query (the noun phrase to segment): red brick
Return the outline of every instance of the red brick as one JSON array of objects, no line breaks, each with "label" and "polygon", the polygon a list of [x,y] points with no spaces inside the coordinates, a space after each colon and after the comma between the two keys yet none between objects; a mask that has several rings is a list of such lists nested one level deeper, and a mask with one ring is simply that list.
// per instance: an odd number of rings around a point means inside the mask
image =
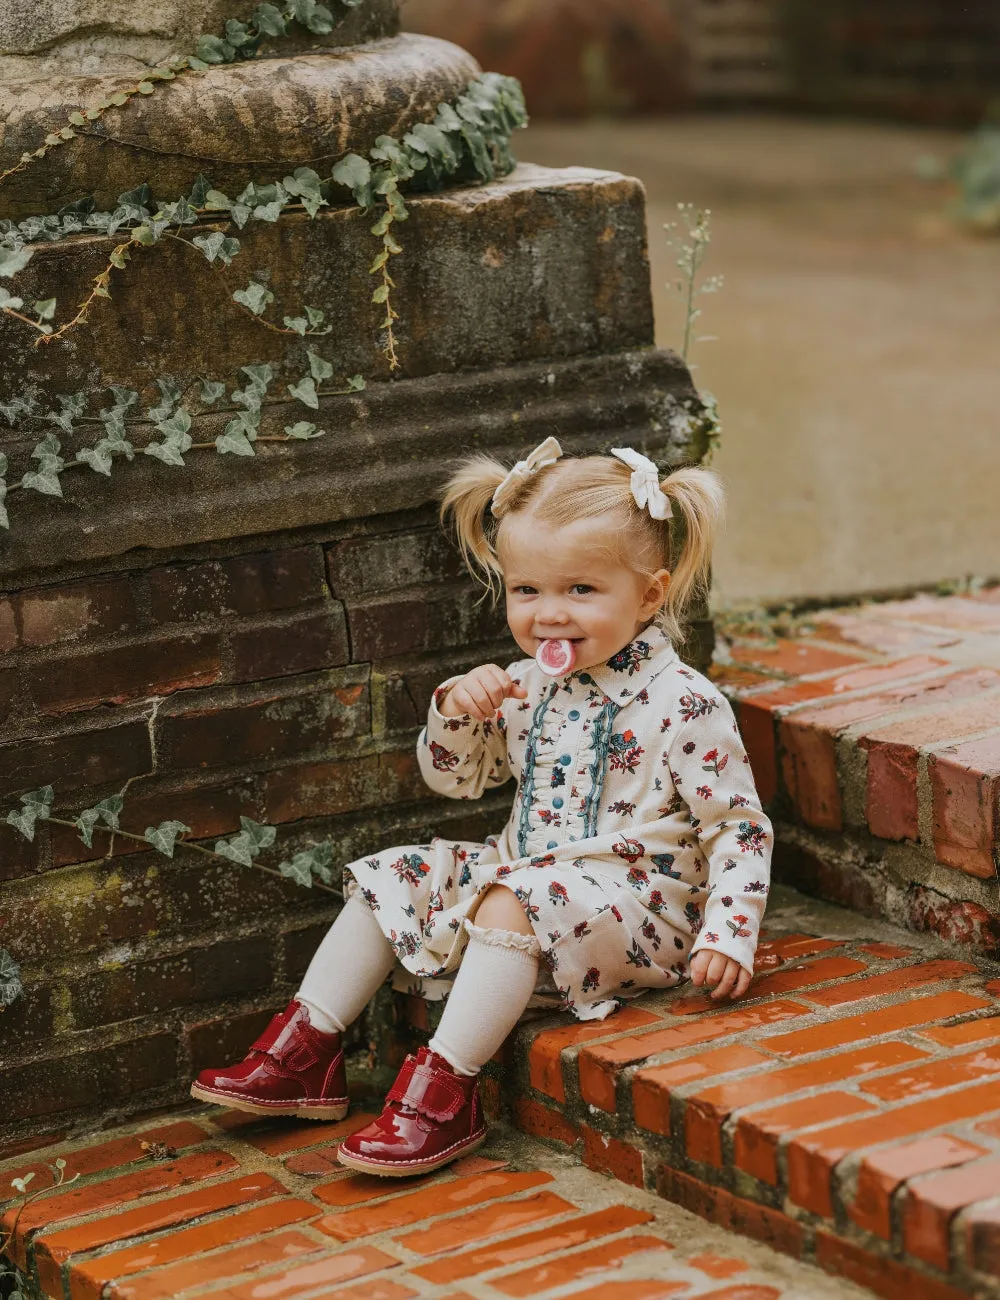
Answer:
[{"label": "red brick", "polygon": [[965,1251],[969,1266],[976,1271],[993,1277],[1000,1276],[1000,1205],[995,1204],[972,1207],[965,1215],[963,1230],[965,1242]]},{"label": "red brick", "polygon": [[1000,1178],[1000,1156],[961,1165],[958,1169],[924,1175],[909,1182],[902,1210],[903,1241],[906,1252],[947,1273],[950,1265],[950,1223],[955,1214],[966,1206],[995,1196]]},{"label": "red brick", "polygon": [[[252,1237],[318,1216],[318,1207],[302,1199],[282,1199],[248,1211],[230,1214],[209,1223],[178,1231],[71,1265],[71,1300],[142,1300],[169,1300],[187,1288],[222,1280],[288,1257],[323,1249],[321,1243],[297,1233],[280,1234],[249,1245]],[[231,1243],[248,1243],[207,1257],[204,1253]],[[154,1268],[156,1272],[130,1282],[125,1280],[129,1275]]]},{"label": "red brick", "polygon": [[796,1204],[832,1218],[830,1183],[832,1169],[846,1155],[880,1143],[910,1137],[1000,1109],[1000,1082],[988,1082],[950,1093],[945,1096],[913,1102],[876,1115],[819,1130],[791,1140],[786,1150],[789,1181],[789,1196]]},{"label": "red brick", "polygon": [[969,1082],[1000,1072],[1000,1044],[981,1048],[974,1052],[951,1056],[944,1060],[896,1072],[864,1084],[864,1090],[872,1095],[891,1102]]},{"label": "red brick", "polygon": [[[792,992],[831,980],[843,980],[868,968],[865,962],[845,957],[832,957],[786,967],[778,972],[754,980],[747,993],[746,1000]],[[696,995],[672,1002],[669,1010],[676,1015],[684,1015],[717,1009],[721,1003],[708,995]]]},{"label": "red brick", "polygon": [[[416,1254],[424,1256],[443,1254],[542,1221],[569,1213],[576,1208],[571,1202],[551,1192],[539,1192],[530,1196],[494,1202],[423,1229],[395,1238],[395,1243]],[[445,1183],[440,1190],[448,1189]],[[427,1217],[426,1210],[421,1217]]]},{"label": "red brick", "polygon": [[707,670],[707,677],[731,698],[735,693],[748,688],[773,682],[773,676],[728,664],[713,662]]},{"label": "red brick", "polygon": [[695,1268],[712,1278],[721,1279],[732,1277],[748,1270],[750,1265],[743,1260],[717,1256],[713,1254],[705,1254],[689,1257],[686,1262],[688,1266]]},{"label": "red brick", "polygon": [[151,570],[147,575],[152,618],[158,623],[221,617],[234,614],[250,615],[297,607],[309,602],[328,598],[322,554],[318,547],[308,546],[273,552],[253,554],[189,565],[166,566]]},{"label": "red brick", "polygon": [[899,1300],[903,1295],[909,1300],[968,1300],[968,1291],[960,1290],[883,1256],[870,1253],[859,1246],[836,1237],[822,1229],[817,1229],[815,1241],[816,1263],[827,1272],[844,1277],[872,1291],[885,1300]]},{"label": "red brick", "polygon": [[163,637],[137,644],[97,651],[90,650],[33,665],[28,672],[29,689],[39,711],[48,715],[57,715],[103,704],[122,704],[130,700],[169,695],[179,691],[211,685],[219,679],[221,670],[219,637],[210,635]]},{"label": "red brick", "polygon": [[913,747],[881,743],[863,744],[868,750],[866,781],[866,821],[871,833],[885,839],[897,841],[908,839],[915,842],[919,837],[919,812],[917,787],[918,771],[918,753]]},{"label": "red brick", "polygon": [[303,673],[348,663],[350,658],[345,615],[341,606],[336,605],[329,611],[301,615],[261,627],[237,630],[228,637],[232,666],[226,680],[241,682]]},{"label": "red brick", "polygon": [[370,807],[385,807],[393,803],[425,799],[433,796],[421,777],[412,746],[404,752],[395,752],[333,761],[287,765],[261,776],[265,819],[272,824],[323,816],[329,816]]},{"label": "red brick", "polygon": [[502,617],[487,601],[479,601],[471,593],[468,579],[373,597],[363,601],[348,603],[348,619],[353,659],[359,663],[413,653],[423,653],[500,639],[506,631]]},{"label": "red brick", "polygon": [[0,599],[0,653],[5,653],[14,649],[18,643],[18,639],[15,616],[14,605],[10,599]]},{"label": "red brick", "polygon": [[83,787],[121,786],[130,777],[140,775],[150,770],[152,761],[148,729],[144,721],[137,721],[88,729],[0,746],[0,799],[15,793],[35,788],[51,781],[53,773],[59,773],[59,797]]},{"label": "red brick", "polygon": [[[337,1164],[342,1176],[311,1190],[312,1194],[327,1205],[342,1207],[358,1205],[371,1200],[387,1198],[393,1195],[409,1194],[413,1191],[437,1180],[440,1176],[432,1175],[421,1177],[408,1178],[400,1185],[387,1185],[385,1178],[373,1175],[357,1174],[347,1175],[344,1167]],[[292,1161],[288,1161],[285,1168],[291,1168]]]},{"label": "red brick", "polygon": [[294,1124],[287,1120],[263,1121],[272,1126],[259,1131],[241,1132],[240,1136],[242,1140],[270,1156],[279,1156],[345,1137],[373,1122],[374,1116],[361,1110],[353,1110],[346,1118],[338,1121],[320,1122],[313,1120]]},{"label": "red brick", "polygon": [[[105,1215],[86,1223],[52,1231],[46,1228],[33,1240],[39,1271],[45,1270],[50,1290],[59,1291],[58,1272],[60,1264],[72,1255],[163,1229],[177,1226],[217,1211],[285,1195],[287,1189],[267,1174],[254,1174],[198,1187],[182,1195],[170,1197],[125,1211]],[[92,1184],[99,1189],[103,1184]]]},{"label": "red brick", "polygon": [[771,1036],[761,1042],[761,1046],[780,1055],[797,1056],[820,1051],[826,1051],[870,1038],[928,1024],[990,1005],[986,1000],[961,992],[944,992],[885,1007],[785,1034]]},{"label": "red brick", "polygon": [[532,1136],[561,1143],[571,1147],[579,1138],[578,1128],[560,1112],[531,1099],[520,1097],[516,1097],[513,1104],[514,1122],[518,1128]]},{"label": "red brick", "polygon": [[761,642],[743,641],[730,644],[730,658],[741,664],[747,664],[796,677],[827,671],[865,662],[864,656],[834,650],[813,644],[803,639],[792,640],[780,638],[773,642]]},{"label": "red brick", "polygon": [[837,769],[835,733],[821,729],[811,722],[785,719],[780,727],[780,741],[782,749],[782,772],[786,788],[796,811],[806,825],[821,829],[840,830],[842,825],[841,799]]},{"label": "red brick", "polygon": [[[275,1299],[300,1295],[399,1265],[399,1260],[383,1251],[370,1246],[359,1246],[330,1255],[283,1272],[268,1274],[266,1281],[267,1295]],[[256,1279],[211,1294],[215,1300],[261,1300],[262,1279]],[[375,1300],[378,1295],[374,1284],[354,1293]],[[321,1291],[328,1300],[335,1300],[341,1292]],[[413,1292],[395,1292],[401,1298]]]},{"label": "red brick", "polygon": [[728,1035],[772,1024],[802,1015],[805,1009],[795,1002],[774,1001],[755,1007],[688,1020],[642,1035],[583,1049],[578,1059],[581,1092],[585,1101],[609,1112],[615,1111],[615,1088],[617,1076],[621,1069],[658,1053],[694,1045]]},{"label": "red brick", "polygon": [[892,1234],[891,1213],[892,1199],[899,1186],[908,1178],[951,1166],[960,1165],[986,1153],[984,1149],[950,1135],[943,1134],[871,1153],[859,1165],[854,1201],[847,1207],[850,1218],[860,1227],[889,1241]]},{"label": "red brick", "polygon": [[854,614],[825,614],[823,622],[816,626],[815,634],[829,641],[842,641],[881,653],[899,655],[926,651],[955,644],[954,633],[917,628],[906,622],[894,622],[890,618],[873,616],[872,610],[882,607],[870,606],[862,610],[861,616]]},{"label": "red brick", "polygon": [[276,680],[269,687],[243,691],[237,696],[232,691],[201,694],[168,703],[158,714],[158,747],[162,768],[198,769],[231,764],[236,753],[242,762],[296,757],[337,740],[365,733],[371,721],[366,682],[344,680],[344,671],[357,677],[363,670],[351,669],[297,678],[289,684]]},{"label": "red brick", "polygon": [[[526,1191],[552,1181],[552,1175],[544,1172],[515,1173],[495,1171],[444,1182],[437,1182],[421,1191],[411,1191],[379,1205],[326,1216],[317,1223],[318,1228],[338,1240],[345,1242],[413,1224],[424,1220]],[[326,1187],[317,1187],[315,1191],[319,1199],[325,1200]],[[530,1204],[538,1204],[537,1197],[527,1198]],[[393,1190],[382,1183],[383,1194]],[[463,1221],[450,1218],[448,1225]],[[339,1185],[335,1182],[331,1187],[339,1191]]]},{"label": "red brick", "polygon": [[532,1087],[561,1102],[566,1100],[562,1071],[561,1052],[569,1047],[660,1022],[658,1018],[650,1013],[634,1007],[624,1007],[602,1022],[577,1022],[542,1031],[532,1041],[529,1051],[529,1079]]},{"label": "red brick", "polygon": [[651,1067],[636,1073],[632,1082],[634,1119],[638,1127],[665,1135],[670,1133],[670,1097],[672,1089],[757,1065],[771,1063],[772,1058],[748,1046],[734,1045],[687,1057],[664,1065]]},{"label": "red brick", "polygon": [[804,958],[842,946],[844,940],[832,940],[810,935],[794,933],[767,940],[758,946],[758,952],[762,950],[772,952],[781,957],[783,962]]},{"label": "red brick", "polygon": [[808,993],[809,1000],[825,1006],[837,1006],[870,998],[886,996],[932,983],[959,979],[976,973],[976,967],[968,963],[948,960],[938,960],[917,964],[823,990]]},{"label": "red brick", "polygon": [[[208,1135],[204,1129],[189,1121],[183,1120],[143,1129],[132,1135],[73,1150],[57,1153],[66,1163],[63,1179],[69,1179],[78,1174],[82,1176],[106,1171],[147,1157],[141,1143],[157,1143],[177,1149],[207,1141]],[[37,1167],[29,1164],[22,1167],[5,1170],[3,1176],[6,1180],[23,1175]],[[37,1170],[33,1186],[37,1189],[49,1175],[39,1176]]]},{"label": "red brick", "polygon": [[904,958],[912,955],[915,950],[910,947],[878,942],[858,945],[858,950],[873,956],[886,959]]},{"label": "red brick", "polygon": [[895,618],[900,618],[938,627],[980,631],[1000,631],[1000,618],[990,602],[980,602],[957,595],[942,597],[920,594],[905,601],[897,602],[885,608]]},{"label": "red brick", "polygon": [[766,703],[759,703],[758,699],[767,697],[752,697],[740,701],[737,710],[740,731],[745,747],[760,800],[764,806],[770,805],[777,795],[779,786],[775,715]]},{"label": "red brick", "polygon": [[25,646],[43,646],[78,638],[103,636],[136,629],[139,622],[135,604],[133,581],[126,576],[49,588],[40,588],[22,593],[18,601],[21,626],[21,644]]},{"label": "red brick", "polygon": [[581,1125],[583,1141],[583,1162],[588,1168],[615,1178],[631,1186],[642,1188],[644,1184],[643,1168],[641,1152],[635,1147],[614,1137],[602,1134],[586,1125]]},{"label": "red brick", "polygon": [[[672,1245],[656,1237],[639,1235],[622,1239],[587,1250],[556,1258],[546,1263],[495,1279],[489,1284],[493,1289],[514,1297],[527,1297],[584,1279],[588,1275],[616,1269],[636,1254],[673,1249]],[[584,1300],[588,1296],[594,1300],[660,1300],[687,1289],[688,1282],[669,1282],[650,1280],[634,1280],[626,1282],[604,1282],[598,1288],[572,1292],[574,1300]],[[650,1260],[648,1266],[655,1271],[661,1262]]]},{"label": "red brick", "polygon": [[873,1104],[851,1093],[830,1091],[764,1110],[756,1111],[739,1119],[734,1138],[734,1164],[762,1182],[777,1185],[779,1180],[777,1156],[779,1140],[785,1133],[876,1109]]},{"label": "red brick", "polygon": [[578,1217],[536,1232],[509,1238],[495,1246],[484,1246],[411,1268],[411,1272],[435,1284],[442,1284],[470,1277],[505,1264],[513,1264],[586,1243],[652,1221],[653,1214],[626,1206],[613,1205],[595,1213]]},{"label": "red brick", "polygon": [[[994,853],[1000,831],[1000,734],[983,739],[965,742],[929,757],[928,766],[932,789],[934,850],[939,862],[989,880],[996,872]],[[995,707],[988,711],[983,701],[981,729],[994,725],[1000,717],[1000,707],[990,698]]]},{"label": "red brick", "polygon": [[961,1046],[971,1042],[1000,1038],[1000,1016],[988,1016],[954,1025],[931,1029],[920,1029],[920,1035],[942,1046],[949,1047]]},{"label": "red brick", "polygon": [[[234,1063],[243,1059],[250,1045],[265,1028],[274,1014],[281,1010],[281,1006],[275,1006],[244,1014],[228,1015],[190,1026],[187,1032],[188,1047],[192,1072],[196,1074],[200,1069]],[[221,1127],[220,1117],[212,1117],[216,1127]]]},{"label": "red brick", "polygon": [[907,923],[911,928],[932,933],[945,940],[995,957],[1000,954],[1000,923],[995,915],[980,905],[966,900],[954,901],[924,886],[917,886],[911,889],[907,904]]},{"label": "red brick", "polygon": [[805,1232],[800,1224],[778,1211],[736,1196],[720,1187],[708,1184],[663,1164],[657,1173],[657,1191],[660,1196],[721,1227],[755,1239],[796,1258],[801,1257]]}]

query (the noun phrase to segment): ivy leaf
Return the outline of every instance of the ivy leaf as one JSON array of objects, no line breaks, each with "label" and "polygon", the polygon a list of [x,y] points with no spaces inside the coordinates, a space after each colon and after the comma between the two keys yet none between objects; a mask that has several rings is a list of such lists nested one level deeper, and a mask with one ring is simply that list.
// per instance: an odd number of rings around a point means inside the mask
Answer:
[{"label": "ivy leaf", "polygon": [[281,862],[278,867],[280,874],[293,880],[298,884],[311,889],[313,883],[312,862],[312,855],[308,852],[302,852],[295,855],[292,859]]},{"label": "ivy leaf", "polygon": [[246,289],[236,290],[232,296],[235,301],[245,306],[255,315],[260,315],[268,304],[274,300],[274,294],[264,286],[251,280]]},{"label": "ivy leaf", "polygon": [[[170,417],[157,422],[157,430],[167,438],[180,439],[187,435],[192,423],[192,417],[185,407],[181,407]],[[188,442],[189,447],[191,441],[189,437]],[[188,450],[185,446],[182,450]]]},{"label": "ivy leaf", "polygon": [[122,245],[112,250],[109,259],[111,265],[118,269],[124,269],[127,263],[130,259],[130,255],[127,245]]},{"label": "ivy leaf", "polygon": [[108,391],[112,394],[116,406],[126,409],[138,401],[139,394],[135,391],[118,386],[111,386]]},{"label": "ivy leaf", "polygon": [[253,838],[243,831],[229,840],[218,840],[214,847],[215,853],[241,865],[252,865],[254,856],[260,851]]},{"label": "ivy leaf", "polygon": [[306,376],[296,384],[287,386],[289,393],[308,407],[319,410],[319,402],[314,379],[310,376]]},{"label": "ivy leaf", "polygon": [[144,839],[148,842],[159,852],[169,858],[173,858],[177,839],[181,834],[189,833],[191,828],[179,821],[173,820],[163,821],[158,827],[148,826],[144,833]]},{"label": "ivy leaf", "polygon": [[283,324],[288,328],[300,336],[305,336],[308,328],[308,320],[304,317],[299,317],[293,318],[286,316],[283,319]]},{"label": "ivy leaf", "polygon": [[213,263],[217,259],[228,267],[239,251],[241,246],[238,239],[217,230],[208,235],[193,236],[192,242],[202,251],[209,263]]},{"label": "ivy leaf", "polygon": [[314,217],[321,206],[327,203],[321,192],[321,177],[310,167],[297,167],[293,175],[284,177],[282,184],[289,195],[299,197],[310,217]]},{"label": "ivy leaf", "polygon": [[21,487],[25,489],[34,490],[44,495],[50,495],[59,497],[63,496],[59,475],[64,465],[62,458],[57,456],[43,456],[39,458],[40,463],[37,471],[25,473],[21,480]]},{"label": "ivy leaf", "polygon": [[310,349],[307,353],[312,378],[318,383],[332,376],[334,366]]},{"label": "ivy leaf", "polygon": [[113,459],[108,440],[103,439],[92,448],[83,448],[77,454],[77,460],[89,465],[97,473],[110,477],[112,469]]},{"label": "ivy leaf", "polygon": [[362,374],[355,374],[347,379],[346,383],[348,392],[364,391],[366,387],[366,382]]},{"label": "ivy leaf", "polygon": [[57,302],[55,298],[35,301],[33,306],[33,310],[38,320],[43,321],[47,321],[53,318]]},{"label": "ivy leaf", "polygon": [[24,806],[35,810],[40,819],[48,819],[54,798],[54,790],[51,784],[20,796],[20,801]]},{"label": "ivy leaf", "polygon": [[34,248],[23,248],[14,250],[0,248],[0,277],[8,278],[20,272],[28,263],[34,254]]},{"label": "ivy leaf", "polygon": [[245,365],[241,367],[241,372],[248,376],[252,389],[262,396],[266,393],[268,387],[273,377],[273,369],[270,364]]},{"label": "ivy leaf", "polygon": [[8,813],[6,821],[30,841],[34,840],[36,821],[48,819],[54,794],[52,786],[47,786],[21,796],[22,808]]},{"label": "ivy leaf", "polygon": [[252,214],[255,220],[265,221],[271,223],[277,222],[280,217],[284,205],[281,200],[275,200],[269,203],[258,205],[252,210]]},{"label": "ivy leaf", "polygon": [[438,125],[418,122],[404,138],[404,145],[439,162],[447,172],[453,171],[458,167],[459,156],[445,131]]},{"label": "ivy leaf", "polygon": [[19,310],[24,304],[22,298],[8,295],[4,291],[0,290],[0,309]]},{"label": "ivy leaf", "polygon": [[349,153],[334,166],[331,179],[351,190],[356,202],[364,209],[372,205],[371,177],[371,166],[367,159],[355,153]]},{"label": "ivy leaf", "polygon": [[223,192],[211,187],[207,192],[204,198],[204,202],[200,205],[209,211],[229,211],[232,206],[232,200]]},{"label": "ivy leaf", "polygon": [[247,817],[241,815],[240,820],[243,833],[251,840],[257,851],[273,846],[277,832],[274,826],[259,823]]},{"label": "ivy leaf", "polygon": [[314,307],[306,306],[304,310],[309,321],[311,328],[316,329],[322,324],[325,318],[325,312]]},{"label": "ivy leaf", "polygon": [[261,34],[271,37],[276,37],[285,35],[287,31],[283,14],[275,5],[268,3],[262,3],[257,6],[252,15],[251,20]]},{"label": "ivy leaf", "polygon": [[233,220],[240,230],[245,226],[251,215],[251,208],[248,206],[237,201],[231,205],[230,213]]},{"label": "ivy leaf", "polygon": [[241,418],[231,420],[227,423],[224,433],[216,437],[215,444],[219,453],[224,454],[228,453],[240,456],[255,456],[253,444],[248,440]]},{"label": "ivy leaf", "polygon": [[201,379],[201,400],[204,405],[209,406],[213,405],[225,393],[225,385],[221,382],[205,379]]},{"label": "ivy leaf", "polygon": [[383,303],[387,302],[389,295],[389,285],[383,284],[376,287],[371,296],[372,303]]},{"label": "ivy leaf", "polygon": [[29,841],[34,840],[37,815],[33,809],[25,808],[20,810],[12,810],[7,814],[6,823],[18,831]]},{"label": "ivy leaf", "polygon": [[0,1007],[5,1007],[9,1005],[23,993],[23,986],[21,981],[19,968],[10,955],[6,950],[0,948]]},{"label": "ivy leaf", "polygon": [[139,82],[137,88],[139,94],[145,95],[149,95],[153,94],[155,88],[152,82],[145,80]]},{"label": "ivy leaf", "polygon": [[375,145],[370,151],[370,156],[378,160],[386,162],[397,179],[404,180],[411,178],[415,170],[410,161],[410,156],[407,150],[394,138],[388,135],[381,135],[375,140]]},{"label": "ivy leaf", "polygon": [[212,35],[202,35],[198,40],[196,46],[196,57],[206,64],[218,64],[234,62],[235,54],[235,48],[222,38]]},{"label": "ivy leaf", "polygon": [[312,421],[299,421],[292,425],[285,426],[284,431],[287,437],[294,440],[306,440],[321,436],[327,431],[318,428]]}]

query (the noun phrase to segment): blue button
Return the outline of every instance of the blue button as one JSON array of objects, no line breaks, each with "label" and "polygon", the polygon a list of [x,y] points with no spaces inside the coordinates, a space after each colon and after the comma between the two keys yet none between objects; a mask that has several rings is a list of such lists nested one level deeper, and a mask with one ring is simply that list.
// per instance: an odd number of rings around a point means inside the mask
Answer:
[{"label": "blue button", "polygon": [[558,760],[561,765],[565,766],[569,766],[572,761],[572,757],[568,754],[564,754]]},{"label": "blue button", "polygon": [[593,678],[587,673],[581,674],[579,679],[581,683],[587,685],[592,684]]},{"label": "blue button", "polygon": [[574,721],[579,720],[580,716],[579,710],[575,709],[569,710],[568,716],[569,720]]},{"label": "blue button", "polygon": [[557,846],[557,841],[553,840],[548,842],[547,847],[548,850],[554,850]]},{"label": "blue button", "polygon": [[560,796],[555,796],[552,800],[552,804],[554,808],[559,809],[563,807],[564,799]]}]

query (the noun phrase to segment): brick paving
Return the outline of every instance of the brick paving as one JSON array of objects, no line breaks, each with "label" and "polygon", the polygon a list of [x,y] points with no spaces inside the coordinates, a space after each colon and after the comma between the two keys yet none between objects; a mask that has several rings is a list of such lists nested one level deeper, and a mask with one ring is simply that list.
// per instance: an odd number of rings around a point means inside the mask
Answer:
[{"label": "brick paving", "polygon": [[[579,1166],[577,1161],[498,1125],[483,1151],[438,1174],[401,1182],[351,1173],[316,1157],[367,1118],[362,1112],[339,1125],[256,1119],[205,1108],[45,1151],[46,1159],[61,1153],[78,1182],[35,1203],[18,1233],[18,1262],[29,1264],[47,1296],[77,1300],[161,1300],[198,1295],[224,1300],[280,1300],[322,1296],[337,1300],[406,1300],[421,1296],[476,1300],[552,1295],[612,1300],[863,1300],[863,1292],[757,1244],[740,1240],[645,1191],[630,1189]],[[0,1166],[3,1183],[32,1162],[21,1160]],[[139,1144],[159,1143],[169,1158],[152,1160]]]}]

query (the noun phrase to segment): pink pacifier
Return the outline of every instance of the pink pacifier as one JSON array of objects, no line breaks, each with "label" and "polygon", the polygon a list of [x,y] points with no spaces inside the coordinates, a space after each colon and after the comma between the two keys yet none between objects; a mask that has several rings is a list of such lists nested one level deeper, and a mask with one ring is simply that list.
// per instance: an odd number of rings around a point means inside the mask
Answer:
[{"label": "pink pacifier", "polygon": [[575,646],[572,641],[564,639],[544,639],[539,646],[535,658],[540,669],[548,675],[555,677],[567,674],[573,670],[576,656]]}]

